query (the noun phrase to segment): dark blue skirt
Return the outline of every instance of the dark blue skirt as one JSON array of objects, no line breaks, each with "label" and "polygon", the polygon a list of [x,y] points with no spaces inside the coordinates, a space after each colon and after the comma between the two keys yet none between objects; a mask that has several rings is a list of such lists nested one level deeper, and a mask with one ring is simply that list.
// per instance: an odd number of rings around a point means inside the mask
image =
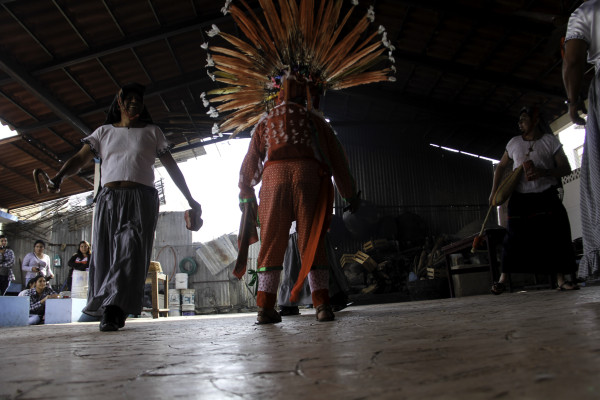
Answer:
[{"label": "dark blue skirt", "polygon": [[570,226],[567,213],[554,187],[540,193],[513,193],[508,204],[508,232],[505,237],[502,258],[502,270],[506,273],[522,273],[553,274],[557,273],[570,274],[575,272],[576,268],[574,249],[571,238]]}]

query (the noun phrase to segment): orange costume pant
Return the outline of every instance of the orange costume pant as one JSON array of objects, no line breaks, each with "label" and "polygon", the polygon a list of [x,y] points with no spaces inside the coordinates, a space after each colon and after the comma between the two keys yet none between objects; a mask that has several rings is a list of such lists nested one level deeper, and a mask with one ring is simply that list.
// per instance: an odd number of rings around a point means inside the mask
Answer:
[{"label": "orange costume pant", "polygon": [[[259,195],[260,199],[258,210],[260,225],[261,248],[258,257],[258,271],[281,270],[288,241],[292,222],[296,220],[296,229],[298,233],[298,249],[302,255],[306,247],[317,206],[319,195],[321,179],[331,179],[323,170],[318,161],[309,159],[292,159],[267,162],[263,173],[262,184]],[[312,269],[327,269],[328,265],[324,244],[322,239],[318,245]]]}]

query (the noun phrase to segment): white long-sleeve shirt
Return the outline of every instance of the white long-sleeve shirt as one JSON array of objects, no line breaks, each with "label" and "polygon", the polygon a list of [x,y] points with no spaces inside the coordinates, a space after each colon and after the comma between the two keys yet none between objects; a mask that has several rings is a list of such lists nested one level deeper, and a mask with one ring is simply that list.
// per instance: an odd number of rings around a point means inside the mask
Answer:
[{"label": "white long-sleeve shirt", "polygon": [[54,276],[50,266],[50,259],[48,255],[44,254],[42,258],[39,258],[32,252],[27,254],[23,260],[22,265],[22,270],[27,272],[25,279],[26,284],[32,277],[33,279],[38,273],[31,270],[35,267],[39,268],[39,273],[47,277],[49,276],[52,277]]}]

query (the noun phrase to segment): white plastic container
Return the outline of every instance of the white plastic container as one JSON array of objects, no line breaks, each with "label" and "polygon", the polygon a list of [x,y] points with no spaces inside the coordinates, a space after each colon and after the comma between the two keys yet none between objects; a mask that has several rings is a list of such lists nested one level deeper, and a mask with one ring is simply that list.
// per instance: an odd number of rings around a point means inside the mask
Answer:
[{"label": "white plastic container", "polygon": [[187,289],[188,287],[188,274],[186,273],[176,273],[175,276],[175,288],[178,289]]},{"label": "white plastic container", "polygon": [[87,299],[88,285],[88,271],[73,270],[72,282],[71,291],[71,298],[76,298]]}]

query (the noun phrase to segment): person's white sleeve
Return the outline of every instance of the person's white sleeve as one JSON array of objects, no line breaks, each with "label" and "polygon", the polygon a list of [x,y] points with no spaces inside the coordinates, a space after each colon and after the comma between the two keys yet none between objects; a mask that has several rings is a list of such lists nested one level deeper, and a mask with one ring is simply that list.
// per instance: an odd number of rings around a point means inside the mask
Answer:
[{"label": "person's white sleeve", "polygon": [[594,16],[593,10],[585,3],[574,12],[571,15],[568,22],[567,32],[565,38],[565,42],[572,39],[579,39],[584,41],[589,44],[591,43],[591,23],[590,18]]}]

